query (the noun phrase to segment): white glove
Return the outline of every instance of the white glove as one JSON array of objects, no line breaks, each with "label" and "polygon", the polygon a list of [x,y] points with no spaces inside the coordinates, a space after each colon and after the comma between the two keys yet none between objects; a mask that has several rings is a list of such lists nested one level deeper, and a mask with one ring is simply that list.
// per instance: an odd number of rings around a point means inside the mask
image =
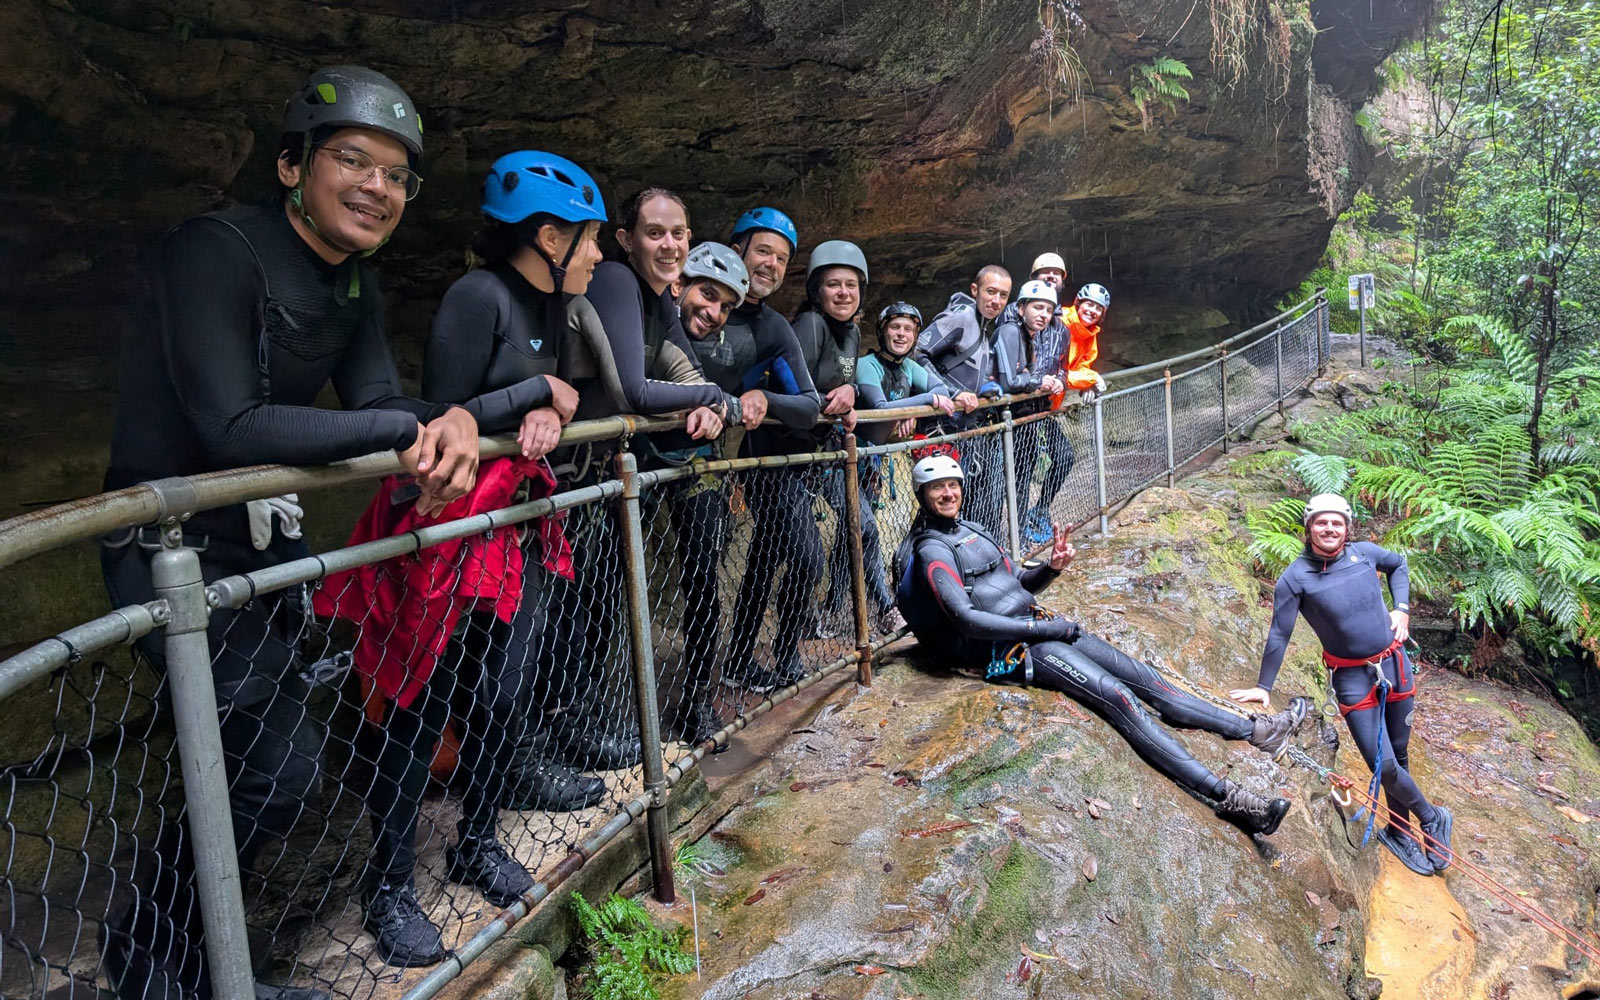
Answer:
[{"label": "white glove", "polygon": [[1095,373],[1096,380],[1095,391],[1098,393],[1104,393],[1106,390],[1106,383],[1103,377],[1099,373]]},{"label": "white glove", "polygon": [[252,546],[259,551],[263,551],[271,545],[274,517],[279,523],[279,531],[287,539],[299,539],[302,535],[300,522],[304,514],[303,509],[298,504],[297,494],[291,494],[250,501],[246,505]]}]

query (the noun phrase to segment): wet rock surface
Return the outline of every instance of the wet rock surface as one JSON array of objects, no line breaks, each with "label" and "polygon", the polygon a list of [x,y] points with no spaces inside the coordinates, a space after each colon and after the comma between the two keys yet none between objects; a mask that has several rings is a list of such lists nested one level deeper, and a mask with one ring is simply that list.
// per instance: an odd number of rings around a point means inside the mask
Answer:
[{"label": "wet rock surface", "polygon": [[[1246,746],[1195,732],[1181,736],[1198,758],[1257,792],[1288,795],[1295,805],[1276,835],[1252,841],[1143,764],[1109,727],[1054,692],[995,686],[951,671],[938,658],[904,642],[886,656],[872,690],[842,688],[794,732],[757,777],[756,792],[698,843],[707,863],[695,877],[704,970],[671,983],[671,996],[708,998],[1223,997],[1249,996],[1435,998],[1517,1000],[1570,993],[1598,972],[1460,868],[1428,880],[1410,873],[1374,843],[1360,851],[1361,826],[1346,827],[1323,785],[1306,770],[1284,768]],[[1454,846],[1462,858],[1569,928],[1595,931],[1595,887],[1600,884],[1600,757],[1572,718],[1546,699],[1432,666],[1427,648],[1411,761],[1422,788],[1455,812]],[[1213,697],[1252,681],[1269,614],[1268,587],[1248,570],[1241,520],[1245,504],[1279,487],[1221,462],[1173,490],[1148,490],[1117,518],[1112,537],[1082,539],[1077,560],[1043,602]],[[1323,697],[1320,660],[1302,625],[1277,690]],[[1301,420],[1381,384],[1375,373],[1337,372],[1292,415]],[[1332,755],[1312,722],[1297,739],[1310,755],[1358,780],[1368,773],[1350,745]],[[682,902],[661,914],[688,923],[689,907]]]}]

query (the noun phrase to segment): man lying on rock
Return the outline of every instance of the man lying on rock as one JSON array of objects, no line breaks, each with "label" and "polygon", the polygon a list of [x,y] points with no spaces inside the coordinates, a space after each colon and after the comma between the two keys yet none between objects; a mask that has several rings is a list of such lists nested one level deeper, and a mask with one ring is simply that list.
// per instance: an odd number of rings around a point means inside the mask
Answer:
[{"label": "man lying on rock", "polygon": [[1282,752],[1311,705],[1307,699],[1295,698],[1288,710],[1272,715],[1245,716],[1224,710],[1169,685],[1153,667],[1126,656],[1072,622],[1041,608],[1032,596],[1050,584],[1075,556],[1064,532],[1057,525],[1048,563],[1017,571],[988,530],[960,517],[965,474],[953,457],[938,455],[919,460],[912,472],[920,509],[908,536],[909,556],[897,590],[900,609],[923,647],[949,652],[965,664],[985,667],[988,680],[1041,686],[1065,693],[1109,722],[1145,761],[1172,780],[1213,803],[1217,814],[1249,833],[1272,834],[1291,805],[1283,798],[1268,800],[1212,773],[1146,712],[1140,701],[1150,704],[1170,725],[1210,731],[1227,739],[1244,740],[1275,757]]}]

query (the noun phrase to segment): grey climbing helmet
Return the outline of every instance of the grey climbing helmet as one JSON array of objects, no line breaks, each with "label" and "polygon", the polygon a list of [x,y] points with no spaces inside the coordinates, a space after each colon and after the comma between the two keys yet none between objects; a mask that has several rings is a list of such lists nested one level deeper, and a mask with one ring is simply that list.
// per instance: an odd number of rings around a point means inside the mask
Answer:
[{"label": "grey climbing helmet", "polygon": [[716,282],[737,293],[737,301],[742,303],[749,291],[749,273],[740,255],[728,246],[713,242],[704,242],[691,250],[684,263],[681,274],[685,282],[695,279],[706,279]]},{"label": "grey climbing helmet", "polygon": [[862,284],[868,283],[868,269],[865,256],[858,246],[851,242],[839,240],[829,240],[820,244],[812,251],[807,272],[808,279],[822,268],[833,266],[847,266],[857,270],[860,275]]},{"label": "grey climbing helmet", "polygon": [[308,134],[321,127],[355,127],[371,129],[393,136],[407,148],[415,167],[423,153],[422,126],[418,111],[405,91],[384,74],[362,66],[334,66],[316,70],[285,104],[284,132]]}]

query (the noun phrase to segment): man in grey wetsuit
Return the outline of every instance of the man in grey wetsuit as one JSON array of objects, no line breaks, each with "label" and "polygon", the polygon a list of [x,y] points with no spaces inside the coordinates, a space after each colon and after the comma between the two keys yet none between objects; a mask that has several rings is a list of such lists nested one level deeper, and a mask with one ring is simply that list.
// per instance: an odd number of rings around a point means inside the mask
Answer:
[{"label": "man in grey wetsuit", "polygon": [[[1279,578],[1275,586],[1274,613],[1256,687],[1229,692],[1238,701],[1266,706],[1299,614],[1303,614],[1322,645],[1335,696],[1363,759],[1380,775],[1390,815],[1389,823],[1377,836],[1411,870],[1428,876],[1449,866],[1452,816],[1447,808],[1429,803],[1408,771],[1408,751],[1417,678],[1402,645],[1409,636],[1409,578],[1405,557],[1370,542],[1349,540],[1354,516],[1349,504],[1337,494],[1321,494],[1308,501],[1304,517],[1307,533],[1306,549]],[[1425,849],[1413,835],[1409,815],[1415,815],[1429,843]],[[1378,574],[1386,574],[1394,610],[1386,609]]]}]

